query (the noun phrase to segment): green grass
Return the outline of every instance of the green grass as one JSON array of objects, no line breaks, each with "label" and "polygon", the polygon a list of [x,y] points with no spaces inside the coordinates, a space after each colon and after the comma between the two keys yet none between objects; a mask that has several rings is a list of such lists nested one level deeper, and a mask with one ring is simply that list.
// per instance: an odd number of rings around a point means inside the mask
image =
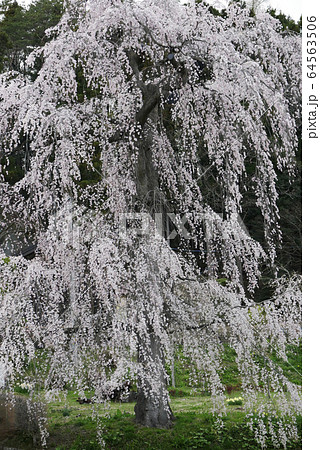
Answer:
[{"label": "green grass", "polygon": [[[134,404],[113,402],[109,404],[107,408],[103,405],[98,406],[98,412],[102,425],[103,430],[102,437],[108,449],[188,449],[198,448],[205,449],[257,449],[258,447],[253,435],[245,424],[245,413],[242,408],[237,405],[227,405],[227,415],[223,419],[224,425],[222,429],[218,426],[215,418],[211,413],[211,399],[207,396],[189,396],[173,398],[171,404],[175,418],[174,427],[169,430],[150,429],[136,424],[134,418]],[[81,405],[76,401],[77,397],[74,392],[68,392],[66,399],[62,402],[58,401],[50,403],[48,412],[50,436],[48,442],[48,449],[65,450],[88,450],[100,448],[96,436],[96,421],[92,419],[92,412],[91,405],[85,404]],[[18,435],[4,441],[3,445],[18,448],[22,450],[29,450],[38,448],[28,436]],[[289,445],[287,449],[301,449],[301,439],[300,442]],[[238,397],[240,392],[233,391],[229,398]],[[301,420],[299,420],[300,434],[301,436]],[[273,449],[271,442],[267,449]]]},{"label": "green grass", "polygon": [[283,361],[278,358],[273,354],[270,358],[281,367],[283,371],[285,376],[292,382],[296,384],[301,385],[302,381],[302,343],[299,347],[291,346],[287,349],[288,362]]},{"label": "green grass", "polygon": [[[188,381],[189,371],[189,361],[181,356],[175,363],[175,387],[170,386],[171,406],[176,419],[171,430],[150,429],[137,425],[134,420],[134,404],[111,402],[107,408],[103,405],[99,405],[98,412],[102,426],[102,437],[108,449],[191,449],[195,448],[204,449],[228,450],[235,449],[259,449],[252,433],[246,425],[245,413],[241,405],[226,405],[227,415],[223,419],[224,425],[222,429],[218,427],[215,419],[211,412],[211,399],[206,393],[205,387],[194,390],[195,386],[191,386]],[[50,436],[48,440],[48,449],[63,450],[88,450],[99,449],[96,432],[96,421],[92,419],[92,409],[90,404],[79,404],[76,400],[79,395],[69,390],[65,399],[58,400],[50,403],[48,410],[48,424]],[[241,381],[235,360],[236,356],[235,352],[226,345],[223,360],[224,371],[220,374],[229,398],[242,396],[241,390]],[[277,359],[275,355],[268,356],[281,367],[287,377],[296,384],[301,384],[301,347],[293,347],[288,349],[288,362]],[[38,448],[29,436],[20,434],[8,438],[0,444],[25,450],[29,450]],[[301,449],[301,417],[299,423],[300,442],[288,444],[287,449]],[[272,443],[268,441],[268,449],[273,449]],[[92,393],[88,392],[86,396],[90,397]],[[261,401],[265,401],[262,395]]]},{"label": "green grass", "polygon": [[[173,428],[169,430],[151,429],[137,425],[134,420],[133,405],[129,404],[112,403],[109,411],[110,417],[106,418],[103,413],[103,407],[99,409],[103,430],[102,437],[108,449],[191,449],[195,448],[204,449],[222,449],[226,450],[235,449],[258,449],[252,433],[245,425],[245,414],[240,407],[231,406],[227,416],[223,420],[225,426],[221,429],[210,412],[210,399],[205,397],[176,398],[172,400],[172,408],[176,418]],[[49,425],[50,437],[48,443],[48,449],[65,450],[92,450],[100,448],[96,437],[96,423],[91,417],[91,410],[90,405],[79,405],[70,393],[67,399],[69,415],[64,415],[65,408],[58,403],[51,403],[49,413]],[[37,448],[33,443],[31,439],[24,436],[17,436],[5,442],[6,446],[14,446],[19,449],[28,450]],[[288,445],[288,449],[301,449],[301,442]],[[271,442],[267,449],[273,449]]]}]

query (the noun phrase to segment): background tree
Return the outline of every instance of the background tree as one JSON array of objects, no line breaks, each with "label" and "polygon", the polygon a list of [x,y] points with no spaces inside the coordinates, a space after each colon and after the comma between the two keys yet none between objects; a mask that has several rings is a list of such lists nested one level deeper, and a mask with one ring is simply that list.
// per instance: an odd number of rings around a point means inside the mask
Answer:
[{"label": "background tree", "polygon": [[26,9],[13,0],[5,0],[0,3],[0,12],[3,16],[0,22],[0,34],[5,37],[2,49],[2,59],[4,66],[7,70],[26,71],[25,60],[34,48],[44,45],[50,38],[50,34],[45,31],[58,23],[62,14],[63,4],[63,0],[39,0],[35,1]]},{"label": "background tree", "polygon": [[[97,402],[125,380],[135,380],[138,388],[136,419],[146,426],[171,427],[172,417],[166,385],[165,361],[170,362],[178,344],[194,366],[194,375],[205,383],[212,395],[214,414],[221,415],[224,409],[224,390],[219,377],[224,340],[236,350],[250,424],[257,429],[257,439],[263,444],[269,424],[263,419],[266,411],[278,415],[283,425],[278,434],[271,432],[274,446],[295,438],[294,417],[300,410],[300,389],[288,381],[284,375],[266,356],[263,369],[254,359],[253,352],[271,350],[286,359],[286,344],[300,344],[300,278],[276,279],[273,297],[258,307],[252,300],[263,264],[274,268],[280,235],[277,172],[284,171],[292,178],[295,170],[295,152],[298,146],[297,123],[300,113],[300,40],[296,35],[281,35],[279,22],[266,13],[253,16],[247,9],[232,4],[223,17],[215,17],[204,4],[182,5],[175,0],[134,2],[94,1],[70,3],[56,29],[56,38],[29,55],[29,66],[43,54],[43,64],[35,79],[16,73],[4,73],[1,78],[1,150],[7,159],[23,141],[28,143],[28,161],[23,177],[10,185],[4,167],[0,193],[3,219],[18,218],[23,233],[34,233],[38,242],[37,258],[27,263],[18,257],[2,263],[1,358],[7,370],[7,385],[12,387],[17,376],[24,371],[26,362],[39,358],[39,350],[44,349],[49,370],[41,383],[49,391],[73,383],[82,395],[87,387],[94,389]],[[246,196],[252,195],[262,223],[260,242],[250,237],[239,224]],[[174,230],[180,232],[174,248],[168,244],[170,230],[161,234],[158,227],[167,223],[168,212],[175,221]],[[258,402],[259,391],[268,394],[272,382],[278,394],[263,405]],[[215,195],[210,196],[203,181],[209,172]],[[257,403],[259,420],[253,423],[250,413]],[[228,279],[226,287],[215,281],[218,276]],[[88,184],[88,172],[99,173]],[[196,248],[200,258],[188,251]],[[138,233],[133,219],[140,221]]]},{"label": "background tree", "polygon": [[283,27],[283,30],[292,31],[298,33],[300,33],[302,28],[302,17],[301,15],[298,22],[296,22],[289,16],[280,11],[279,13],[275,8],[268,7],[267,11],[270,15],[274,17],[280,21]]}]

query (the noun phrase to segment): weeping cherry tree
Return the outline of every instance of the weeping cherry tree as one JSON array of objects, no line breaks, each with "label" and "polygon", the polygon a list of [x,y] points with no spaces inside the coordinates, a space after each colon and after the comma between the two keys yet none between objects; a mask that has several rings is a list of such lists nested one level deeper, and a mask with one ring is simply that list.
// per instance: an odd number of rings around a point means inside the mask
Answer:
[{"label": "weeping cherry tree", "polygon": [[[300,108],[300,39],[297,35],[282,32],[279,22],[266,13],[253,14],[234,3],[222,18],[212,15],[205,4],[193,1],[184,6],[178,1],[69,0],[59,25],[48,31],[54,38],[30,55],[26,75],[10,71],[0,76],[1,226],[13,227],[20,239],[37,243],[35,259],[2,255],[0,265],[0,361],[5,370],[5,387],[9,392],[24,375],[34,396],[41,390],[47,400],[70,385],[84,398],[86,390],[93,390],[96,404],[109,398],[114,389],[129,381],[137,386],[136,420],[145,426],[169,428],[173,421],[167,388],[170,367],[178,347],[190,363],[191,385],[205,386],[212,396],[212,410],[218,421],[225,412],[225,389],[221,381],[224,343],[234,349],[242,383],[248,422],[262,448],[269,433],[275,448],[297,438],[295,419],[300,412],[300,388],[289,380],[268,355],[287,360],[287,345],[299,345],[301,337],[300,282],[299,276],[278,277],[275,256],[281,240],[277,202],[277,173],[284,171],[294,178]],[[261,243],[249,236],[240,219],[247,193],[253,194],[264,227]],[[270,298],[259,304],[254,301],[263,265],[273,269],[274,284]],[[21,155],[19,180],[8,178],[8,166],[16,154]],[[41,57],[41,70],[32,68]],[[33,361],[34,371],[25,371]],[[270,418],[277,417],[277,428]]]}]

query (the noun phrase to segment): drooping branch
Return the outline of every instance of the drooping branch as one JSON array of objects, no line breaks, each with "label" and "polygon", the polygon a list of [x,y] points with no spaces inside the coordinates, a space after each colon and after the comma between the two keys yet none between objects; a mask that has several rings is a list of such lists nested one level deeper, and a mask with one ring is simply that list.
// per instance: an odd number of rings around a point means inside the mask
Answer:
[{"label": "drooping branch", "polygon": [[137,122],[143,127],[147,120],[150,114],[154,109],[159,102],[160,100],[160,93],[159,86],[157,85],[148,85],[144,87],[145,93],[145,98],[142,106],[138,112],[137,111],[136,118]]}]

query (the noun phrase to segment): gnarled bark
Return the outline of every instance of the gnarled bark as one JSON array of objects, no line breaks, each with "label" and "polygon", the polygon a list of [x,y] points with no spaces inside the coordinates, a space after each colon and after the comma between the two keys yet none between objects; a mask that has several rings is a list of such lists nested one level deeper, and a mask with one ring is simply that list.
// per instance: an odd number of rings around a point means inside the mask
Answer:
[{"label": "gnarled bark", "polygon": [[[137,423],[147,427],[164,428],[171,428],[174,417],[169,404],[169,396],[166,387],[165,371],[163,357],[161,351],[161,345],[159,340],[152,331],[150,334],[150,346],[142,346],[139,355],[139,361],[142,365],[142,370],[149,375],[143,378],[151,381],[144,381],[144,384],[138,385],[138,393],[137,402],[134,409]],[[156,391],[152,388],[155,386],[157,387]]]}]

